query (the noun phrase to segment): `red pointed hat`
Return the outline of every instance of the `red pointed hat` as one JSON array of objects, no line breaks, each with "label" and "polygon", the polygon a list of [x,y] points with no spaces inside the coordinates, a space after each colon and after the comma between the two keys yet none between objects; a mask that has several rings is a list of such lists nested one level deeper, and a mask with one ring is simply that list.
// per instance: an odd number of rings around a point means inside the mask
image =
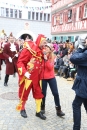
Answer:
[{"label": "red pointed hat", "polygon": [[46,38],[43,34],[39,34],[37,38],[35,43],[36,43],[38,47],[41,41],[46,39]]}]

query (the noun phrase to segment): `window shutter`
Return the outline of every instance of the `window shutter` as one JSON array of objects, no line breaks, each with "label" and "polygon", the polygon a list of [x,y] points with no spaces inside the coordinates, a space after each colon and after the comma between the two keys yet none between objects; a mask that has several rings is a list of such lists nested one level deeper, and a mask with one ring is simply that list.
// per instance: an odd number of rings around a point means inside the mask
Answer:
[{"label": "window shutter", "polygon": [[68,21],[68,12],[66,12],[65,15],[65,23],[69,22]]},{"label": "window shutter", "polygon": [[76,20],[76,16],[77,10],[74,8],[72,11],[72,21],[75,22]]},{"label": "window shutter", "polygon": [[54,26],[54,16],[52,16],[52,26]]},{"label": "window shutter", "polygon": [[81,18],[81,5],[79,8],[79,18]]},{"label": "window shutter", "polygon": [[57,20],[59,26],[60,23],[60,15],[58,15]]},{"label": "window shutter", "polygon": [[79,7],[79,18],[82,19],[84,15],[84,3],[83,5]]},{"label": "window shutter", "polygon": [[63,23],[65,23],[65,13],[63,13]]}]

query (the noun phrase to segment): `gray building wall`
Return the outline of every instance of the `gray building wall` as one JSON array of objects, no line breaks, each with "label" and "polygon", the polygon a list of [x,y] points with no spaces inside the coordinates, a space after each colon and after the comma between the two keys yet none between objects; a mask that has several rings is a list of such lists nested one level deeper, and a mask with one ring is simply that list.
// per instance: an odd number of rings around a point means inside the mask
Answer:
[{"label": "gray building wall", "polygon": [[10,33],[11,31],[15,37],[17,34],[18,33],[25,28],[24,27],[24,26],[27,21],[29,24],[29,30],[33,32],[37,37],[38,34],[42,34],[47,35],[45,36],[51,39],[51,22],[46,22],[40,21],[42,22],[38,21],[32,21],[20,19],[8,18],[6,18],[0,17],[0,32],[3,28],[4,29],[6,34],[7,34],[7,37]]}]

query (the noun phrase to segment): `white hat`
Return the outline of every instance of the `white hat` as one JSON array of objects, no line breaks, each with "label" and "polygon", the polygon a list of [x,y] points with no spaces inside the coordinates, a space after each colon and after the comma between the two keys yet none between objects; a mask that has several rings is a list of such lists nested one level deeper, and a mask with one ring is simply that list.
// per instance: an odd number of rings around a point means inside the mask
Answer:
[{"label": "white hat", "polygon": [[46,46],[48,46],[51,50],[53,46],[51,43],[47,43]]}]

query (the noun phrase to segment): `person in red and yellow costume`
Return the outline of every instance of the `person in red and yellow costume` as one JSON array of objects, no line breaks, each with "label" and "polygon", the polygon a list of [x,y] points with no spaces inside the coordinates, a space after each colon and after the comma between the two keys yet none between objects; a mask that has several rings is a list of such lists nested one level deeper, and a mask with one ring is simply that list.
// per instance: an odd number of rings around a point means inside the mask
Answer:
[{"label": "person in red and yellow costume", "polygon": [[25,105],[28,98],[28,96],[30,92],[30,91],[32,88],[33,96],[35,98],[36,106],[36,116],[44,120],[47,118],[41,113],[41,104],[43,96],[41,86],[41,82],[40,78],[41,80],[40,74],[41,76],[42,66],[43,66],[42,62],[44,59],[44,54],[42,52],[43,47],[46,45],[46,39],[44,35],[40,34],[37,38],[36,42],[34,44],[34,42],[30,40],[25,41],[23,50],[21,52],[20,56],[19,56],[17,64],[19,77],[19,97],[20,101],[16,108],[18,110],[19,110],[22,117],[27,118],[27,114],[25,109]]}]

